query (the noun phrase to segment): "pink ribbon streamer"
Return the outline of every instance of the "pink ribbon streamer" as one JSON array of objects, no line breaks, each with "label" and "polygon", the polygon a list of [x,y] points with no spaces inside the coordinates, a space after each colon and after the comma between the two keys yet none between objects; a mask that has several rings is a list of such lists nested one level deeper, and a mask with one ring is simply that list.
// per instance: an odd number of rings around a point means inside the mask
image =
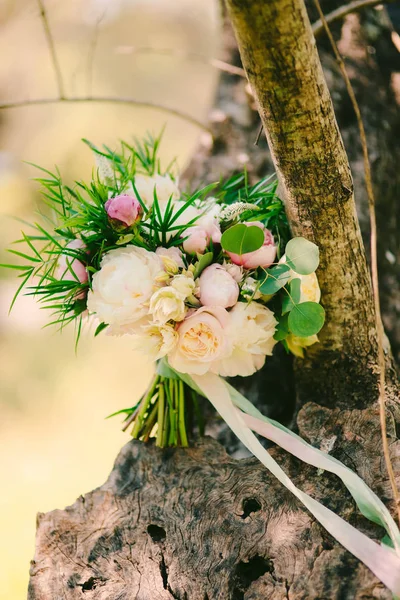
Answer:
[{"label": "pink ribbon streamer", "polygon": [[297,488],[291,480],[276,462],[262,446],[248,425],[267,438],[272,439],[270,429],[265,422],[245,414],[235,408],[231,398],[227,384],[216,375],[209,373],[205,375],[191,377],[194,383],[209,400],[239,439],[269,470],[288,489],[302,502],[311,513],[337,541],[367,566],[391,591],[396,596],[400,596],[400,556],[389,547],[380,545],[358,530],[325,506]]}]

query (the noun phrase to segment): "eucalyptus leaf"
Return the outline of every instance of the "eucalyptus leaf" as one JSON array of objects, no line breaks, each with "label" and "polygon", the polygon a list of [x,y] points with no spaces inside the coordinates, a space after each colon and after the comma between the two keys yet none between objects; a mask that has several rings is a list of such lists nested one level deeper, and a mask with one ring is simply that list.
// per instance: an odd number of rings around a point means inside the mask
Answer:
[{"label": "eucalyptus leaf", "polygon": [[278,317],[278,322],[274,336],[273,336],[275,340],[279,341],[283,341],[289,334],[290,332],[288,326],[288,316],[287,314],[279,318]]},{"label": "eucalyptus leaf", "polygon": [[265,295],[269,295],[274,294],[287,284],[290,278],[290,268],[285,264],[281,264],[269,269],[264,270],[266,276],[259,288],[260,292]]},{"label": "eucalyptus leaf", "polygon": [[302,337],[308,337],[318,333],[321,329],[324,323],[325,317],[325,312],[323,308],[320,304],[313,302],[306,302],[295,305],[289,314],[288,321],[289,329],[295,336]]},{"label": "eucalyptus leaf", "polygon": [[199,260],[198,261],[195,266],[194,277],[195,279],[199,277],[204,269],[210,265],[212,263],[213,259],[213,252],[209,252],[203,255],[198,255]]},{"label": "eucalyptus leaf", "polygon": [[285,251],[286,257],[286,262],[292,270],[299,274],[306,275],[313,273],[317,268],[319,264],[319,251],[318,246],[302,237],[297,237],[292,239],[287,243]]},{"label": "eucalyptus leaf", "polygon": [[244,224],[238,224],[231,227],[224,232],[221,239],[221,244],[224,250],[230,252],[240,255],[255,251],[262,247],[264,240],[264,233],[262,229],[256,226],[247,226]]},{"label": "eucalyptus leaf", "polygon": [[299,278],[291,279],[288,292],[290,292],[284,296],[282,303],[282,313],[283,315],[291,311],[295,305],[299,303],[301,295],[301,281]]}]

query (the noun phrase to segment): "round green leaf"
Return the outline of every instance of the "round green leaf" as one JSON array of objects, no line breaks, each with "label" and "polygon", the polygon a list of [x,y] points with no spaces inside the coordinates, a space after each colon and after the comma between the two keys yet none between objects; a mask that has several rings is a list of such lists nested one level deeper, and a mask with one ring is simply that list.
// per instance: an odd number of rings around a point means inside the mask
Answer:
[{"label": "round green leaf", "polygon": [[269,295],[274,294],[286,284],[290,278],[290,270],[288,266],[284,264],[280,264],[270,269],[265,269],[265,278],[260,285],[259,290],[262,294]]},{"label": "round green leaf", "polygon": [[224,232],[221,239],[221,244],[224,250],[230,252],[240,255],[258,250],[264,244],[264,234],[263,230],[256,226],[247,226],[243,224],[238,224],[231,227]]},{"label": "round green leaf", "polygon": [[306,302],[295,305],[289,313],[288,321],[289,329],[295,336],[302,337],[308,337],[318,333],[321,329],[324,323],[325,317],[325,312],[323,308],[320,304],[313,302]]},{"label": "round green leaf", "polygon": [[286,246],[285,252],[286,256],[286,262],[292,270],[301,275],[307,275],[313,273],[317,268],[319,264],[319,251],[318,246],[302,237],[297,237],[290,240]]}]

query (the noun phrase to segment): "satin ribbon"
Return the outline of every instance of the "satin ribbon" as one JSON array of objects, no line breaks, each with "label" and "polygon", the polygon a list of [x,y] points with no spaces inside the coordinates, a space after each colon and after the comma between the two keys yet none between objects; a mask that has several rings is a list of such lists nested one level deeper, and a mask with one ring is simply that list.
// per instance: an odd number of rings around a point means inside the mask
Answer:
[{"label": "satin ribbon", "polygon": [[[279,424],[265,417],[243,396],[218,376],[210,373],[201,376],[180,374],[178,376],[208,399],[231,429],[241,441],[280,482],[298,498],[311,513],[337,541],[367,566],[391,591],[396,596],[400,596],[400,533],[388,510],[379,499],[358,476],[339,461],[315,448]],[[361,511],[366,517],[384,527],[390,536],[396,551],[386,545],[380,545],[358,530],[312,497],[298,489],[278,464],[262,446],[251,429],[273,441],[305,462],[338,475],[351,493]]]}]

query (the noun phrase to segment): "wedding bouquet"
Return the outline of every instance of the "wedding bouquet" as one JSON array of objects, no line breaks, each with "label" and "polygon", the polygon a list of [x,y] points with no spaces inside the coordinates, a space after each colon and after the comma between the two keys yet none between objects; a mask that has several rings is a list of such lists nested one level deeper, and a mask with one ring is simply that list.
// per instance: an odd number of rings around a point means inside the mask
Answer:
[{"label": "wedding bouquet", "polygon": [[[64,185],[59,174],[42,169],[44,176],[38,179],[44,189],[44,199],[53,214],[44,216],[49,226],[35,225],[33,234],[23,233],[20,242],[27,244],[28,253],[10,250],[27,264],[5,266],[20,270],[22,281],[12,303],[23,288],[52,311],[52,323],[62,327],[75,321],[78,342],[84,319],[97,320],[95,336],[104,330],[110,335],[128,335],[136,348],[157,363],[156,375],[137,405],[117,412],[125,416],[125,428],[132,426],[132,437],[146,442],[152,438],[159,447],[189,445],[191,424],[196,417],[202,433],[202,417],[197,395],[205,396],[248,449],[301,501],[335,538],[366,564],[391,589],[400,595],[400,532],[383,504],[358,476],[339,461],[313,447],[278,423],[265,417],[223,378],[252,375],[262,367],[278,342],[298,357],[303,357],[304,349],[318,342],[317,335],[324,323],[324,310],[319,303],[321,294],[315,272],[319,263],[318,246],[301,237],[291,238],[282,202],[276,195],[277,182],[270,176],[251,186],[245,172],[194,191],[180,189],[173,164],[162,170],[158,155],[160,139],[148,138],[132,145],[122,142],[119,152],[87,143],[96,155],[97,167],[89,184],[79,182],[73,187]],[[364,515],[385,528],[388,534],[380,546],[296,487],[255,437],[251,430],[272,440],[305,462],[339,475]]]}]

